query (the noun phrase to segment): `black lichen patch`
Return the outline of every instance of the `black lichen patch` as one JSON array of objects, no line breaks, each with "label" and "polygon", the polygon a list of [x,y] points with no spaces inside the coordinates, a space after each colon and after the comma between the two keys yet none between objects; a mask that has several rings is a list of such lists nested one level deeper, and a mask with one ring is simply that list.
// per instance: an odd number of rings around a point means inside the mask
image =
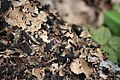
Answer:
[{"label": "black lichen patch", "polygon": [[111,72],[108,70],[108,68],[103,67],[103,69],[102,70],[105,75],[107,75]]},{"label": "black lichen patch", "polygon": [[82,74],[79,74],[79,79],[81,80],[85,80],[86,76],[84,73],[80,73]]},{"label": "black lichen patch", "polygon": [[7,75],[12,75],[14,73],[14,69],[13,66],[8,66]]},{"label": "black lichen patch", "polygon": [[51,49],[54,44],[54,42],[52,41],[49,43],[47,43],[45,48],[44,49],[45,52],[51,52]]},{"label": "black lichen patch", "polygon": [[32,50],[27,42],[23,42],[18,45],[19,47],[23,52],[28,54],[29,56],[31,52],[32,54]]},{"label": "black lichen patch", "polygon": [[66,63],[67,59],[67,57],[66,56],[62,56],[58,53],[56,53],[55,56],[56,57],[58,62],[62,63]]},{"label": "black lichen patch", "polygon": [[9,41],[13,41],[14,37],[15,36],[11,33],[9,33],[8,35],[7,33],[7,38]]},{"label": "black lichen patch", "polygon": [[53,75],[51,71],[49,69],[45,69],[45,77],[47,78],[51,78],[52,74]]},{"label": "black lichen patch", "polygon": [[9,0],[2,0],[1,2],[0,13],[4,13],[9,10],[9,9],[12,5],[11,1]]},{"label": "black lichen patch", "polygon": [[72,31],[76,33],[78,37],[80,35],[83,30],[82,28],[78,26],[73,24],[72,27]]},{"label": "black lichen patch", "polygon": [[4,43],[0,42],[0,51],[5,51],[6,49],[6,45]]},{"label": "black lichen patch", "polygon": [[63,77],[62,77],[58,75],[52,75],[51,78],[51,80],[63,80]]}]

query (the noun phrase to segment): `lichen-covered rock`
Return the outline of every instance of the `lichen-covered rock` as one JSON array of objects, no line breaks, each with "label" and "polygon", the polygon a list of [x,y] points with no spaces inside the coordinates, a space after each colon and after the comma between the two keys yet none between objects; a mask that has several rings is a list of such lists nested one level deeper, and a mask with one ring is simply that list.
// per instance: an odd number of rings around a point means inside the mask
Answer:
[{"label": "lichen-covered rock", "polygon": [[[50,5],[43,5],[39,2],[36,0],[21,0],[17,1],[15,0],[11,0],[13,6],[9,7],[9,10],[5,13],[7,14],[2,15],[4,19],[3,21],[0,21],[0,23],[4,24],[8,24],[3,28],[0,28],[0,78],[3,79],[14,80],[12,79],[20,80],[18,79],[37,80],[35,79],[42,80],[74,80],[93,79],[97,80],[101,78],[107,79],[105,78],[114,79],[119,78],[120,69],[118,66],[105,61],[105,55],[101,55],[104,53],[100,50],[100,45],[95,42],[91,39],[91,35],[87,32],[85,31],[83,27],[73,24],[67,23],[61,19],[59,13],[55,10],[50,9]],[[112,65],[117,66],[116,70],[114,71],[110,71]],[[108,73],[107,75],[105,72],[106,70]],[[112,74],[116,74],[117,75],[112,75]]]}]

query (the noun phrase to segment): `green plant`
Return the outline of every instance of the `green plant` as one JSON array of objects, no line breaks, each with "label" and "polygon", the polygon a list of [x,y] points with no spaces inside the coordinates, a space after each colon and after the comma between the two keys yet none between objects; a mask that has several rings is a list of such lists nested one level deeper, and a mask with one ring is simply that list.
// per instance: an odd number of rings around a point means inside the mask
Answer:
[{"label": "green plant", "polygon": [[120,3],[114,3],[113,6],[113,10],[116,11],[120,11]]},{"label": "green plant", "polygon": [[106,11],[104,14],[104,22],[105,28],[104,26],[100,27],[96,30],[88,26],[86,26],[87,29],[92,36],[92,39],[97,42],[97,43],[101,45],[101,49],[105,52],[109,53],[109,54],[108,58],[115,63],[120,63],[120,12],[119,14],[120,7],[120,3],[117,3],[113,5],[113,10],[109,11]]},{"label": "green plant", "polygon": [[106,52],[110,54],[109,55],[108,58],[115,63],[120,63],[120,37],[119,37],[112,35],[109,29],[109,28],[103,26],[99,28],[98,29],[93,31],[94,32],[91,32],[93,40],[100,44],[101,45],[101,49]]},{"label": "green plant", "polygon": [[87,28],[92,36],[92,39],[97,42],[97,43],[101,45],[101,49],[106,52],[110,54],[109,55],[108,58],[115,63],[120,63],[120,13],[115,10],[119,8],[120,8],[120,4],[119,7],[117,3],[116,5],[112,7],[115,8],[111,11],[106,11],[104,14],[104,25],[105,23],[106,27],[103,26],[99,28],[96,30],[92,29],[94,28],[87,27]]},{"label": "green plant", "polygon": [[105,27],[108,27],[114,36],[115,35],[120,36],[120,13],[116,11],[106,11],[104,15],[104,24],[108,26]]}]

